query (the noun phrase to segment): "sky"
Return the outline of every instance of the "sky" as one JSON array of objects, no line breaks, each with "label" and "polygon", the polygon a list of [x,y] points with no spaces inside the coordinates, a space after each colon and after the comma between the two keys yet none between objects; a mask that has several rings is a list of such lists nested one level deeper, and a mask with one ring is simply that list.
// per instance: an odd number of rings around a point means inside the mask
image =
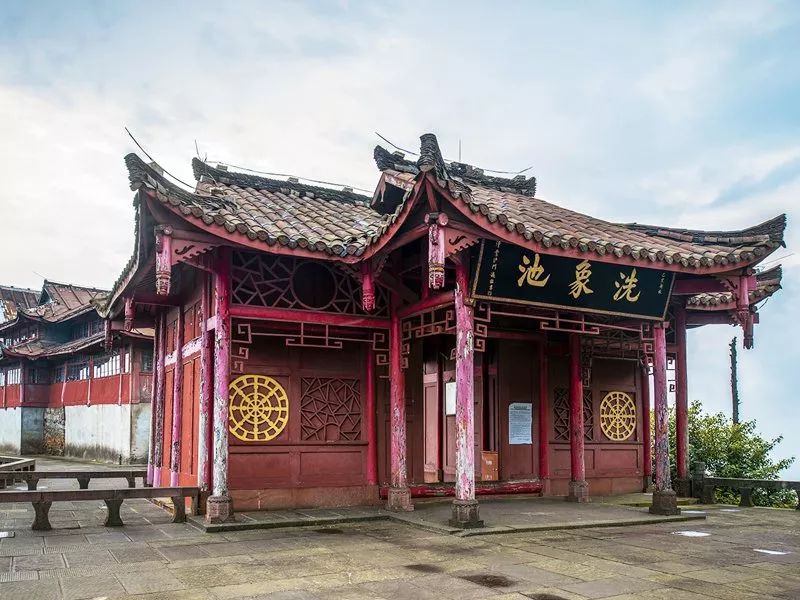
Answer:
[{"label": "sky", "polygon": [[[784,288],[764,305],[753,351],[739,351],[742,418],[756,420],[763,435],[785,437],[775,457],[800,456],[800,409],[796,395],[800,321],[790,310],[800,302],[800,232],[795,222],[800,194],[800,4],[793,2],[457,2],[174,2],[162,1],[50,2],[3,0],[0,9],[0,281],[39,289],[43,278],[110,288],[133,251],[133,207],[122,157],[136,148],[124,130],[126,126],[165,169],[191,183],[191,157],[373,189],[378,177],[371,155],[379,133],[399,146],[416,150],[420,133],[436,132],[445,156],[468,163],[496,170],[518,171],[532,165],[540,198],[608,220],[708,229],[741,229],[785,212],[789,218],[786,246],[767,260],[783,257]],[[689,393],[709,410],[730,412],[728,341],[742,332],[726,325],[689,332]],[[800,479],[800,461],[785,476]]]}]

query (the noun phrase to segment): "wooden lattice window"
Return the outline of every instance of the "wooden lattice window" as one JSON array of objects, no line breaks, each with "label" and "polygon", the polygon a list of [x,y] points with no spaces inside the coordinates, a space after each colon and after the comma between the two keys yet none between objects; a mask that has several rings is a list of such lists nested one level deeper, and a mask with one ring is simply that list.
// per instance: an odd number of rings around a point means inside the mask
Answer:
[{"label": "wooden lattice window", "polygon": [[[567,388],[554,388],[554,395],[553,411],[554,423],[554,429],[555,439],[559,441],[569,441],[570,410],[569,391]],[[583,395],[584,439],[589,441],[593,441],[594,421],[594,414],[591,390],[584,388]]]},{"label": "wooden lattice window", "polygon": [[570,422],[569,392],[567,388],[554,388],[554,395],[553,411],[554,419],[554,431],[556,440],[569,441],[569,420]]},{"label": "wooden lattice window", "polygon": [[594,412],[591,389],[584,387],[583,390],[583,407],[584,429],[584,439],[588,441],[592,441],[594,437]]},{"label": "wooden lattice window", "polygon": [[288,256],[278,256],[239,251],[232,254],[232,300],[234,304],[304,310],[312,310],[343,314],[388,316],[387,294],[383,286],[375,286],[375,310],[369,314],[362,308],[361,285],[359,278],[349,271],[345,272],[348,267],[335,265],[328,262],[305,259]]},{"label": "wooden lattice window", "polygon": [[355,379],[302,377],[301,382],[301,434],[303,440],[324,441],[358,441],[361,437],[362,409],[360,391],[360,381]]}]

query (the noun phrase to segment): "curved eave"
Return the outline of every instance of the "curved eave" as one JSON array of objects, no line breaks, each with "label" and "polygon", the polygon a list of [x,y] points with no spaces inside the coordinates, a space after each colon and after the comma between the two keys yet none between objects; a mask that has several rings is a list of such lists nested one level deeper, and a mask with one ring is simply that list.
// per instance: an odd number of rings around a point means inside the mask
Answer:
[{"label": "curved eave", "polygon": [[521,223],[513,223],[505,216],[492,213],[486,205],[473,202],[467,187],[457,183],[444,182],[444,186],[434,177],[428,175],[428,180],[450,203],[457,211],[476,225],[497,238],[538,252],[581,259],[591,257],[594,261],[645,268],[651,268],[680,273],[709,275],[734,272],[754,266],[784,244],[780,241],[763,242],[764,246],[756,247],[748,258],[732,261],[722,257],[718,259],[689,257],[676,261],[673,257],[662,251],[637,251],[630,244],[585,242],[575,237],[566,237],[554,232],[531,231]]},{"label": "curved eave", "polygon": [[[405,192],[405,199],[383,228],[368,239],[366,246],[351,245],[351,247],[338,246],[318,248],[304,240],[284,240],[257,233],[243,224],[237,227],[225,222],[221,222],[206,215],[197,207],[190,207],[181,201],[180,197],[169,192],[142,186],[140,190],[150,201],[155,202],[164,207],[177,217],[227,243],[264,252],[296,256],[313,259],[335,261],[352,264],[360,262],[374,255],[388,243],[410,214],[416,194],[414,192],[421,183],[417,183],[410,191]],[[390,179],[380,184],[387,184],[406,189]]]}]

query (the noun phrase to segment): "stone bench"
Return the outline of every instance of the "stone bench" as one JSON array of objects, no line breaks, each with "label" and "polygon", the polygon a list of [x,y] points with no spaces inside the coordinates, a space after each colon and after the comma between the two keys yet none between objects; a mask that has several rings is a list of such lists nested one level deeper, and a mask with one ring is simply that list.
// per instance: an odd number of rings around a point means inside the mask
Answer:
[{"label": "stone bench", "polygon": [[0,456],[0,489],[4,489],[9,483],[13,484],[15,480],[20,479],[19,474],[35,470],[36,466],[36,459],[29,459],[18,457]]},{"label": "stone bench", "polygon": [[798,495],[798,504],[796,508],[800,511],[800,482],[776,480],[765,480],[730,478],[702,477],[701,481],[700,500],[702,504],[715,504],[715,488],[722,487],[737,490],[740,494],[740,507],[754,507],[752,500],[752,489],[780,490],[793,489]]},{"label": "stone bench", "polygon": [[127,499],[149,499],[170,497],[174,510],[172,523],[181,523],[186,521],[185,497],[191,498],[195,506],[199,495],[199,487],[148,487],[146,488],[128,488],[97,490],[29,491],[12,491],[0,492],[0,503],[31,502],[35,512],[32,530],[44,531],[52,529],[49,519],[49,511],[53,502],[64,501],[85,501],[104,500],[108,510],[105,526],[111,527],[124,525],[120,516],[120,509],[123,501]]},{"label": "stone bench", "polygon": [[77,479],[80,489],[88,489],[90,479],[112,479],[117,478],[126,479],[130,488],[135,488],[137,477],[146,479],[146,470],[109,470],[87,471],[31,471],[17,472],[6,474],[3,468],[4,465],[0,465],[0,481],[10,480],[26,482],[30,491],[36,490],[40,479]]}]

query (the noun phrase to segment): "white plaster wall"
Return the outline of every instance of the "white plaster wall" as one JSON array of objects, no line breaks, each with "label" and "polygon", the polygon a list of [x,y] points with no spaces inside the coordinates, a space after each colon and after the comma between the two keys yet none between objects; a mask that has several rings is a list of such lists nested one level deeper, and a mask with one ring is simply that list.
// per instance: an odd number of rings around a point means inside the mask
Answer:
[{"label": "white plaster wall", "polygon": [[17,407],[13,408],[6,408],[0,409],[0,453],[6,453],[19,454],[20,450],[21,434],[21,409]]},{"label": "white plaster wall", "polygon": [[89,406],[65,406],[65,454],[78,457],[126,463],[130,462],[131,446],[131,405],[102,404]]}]

